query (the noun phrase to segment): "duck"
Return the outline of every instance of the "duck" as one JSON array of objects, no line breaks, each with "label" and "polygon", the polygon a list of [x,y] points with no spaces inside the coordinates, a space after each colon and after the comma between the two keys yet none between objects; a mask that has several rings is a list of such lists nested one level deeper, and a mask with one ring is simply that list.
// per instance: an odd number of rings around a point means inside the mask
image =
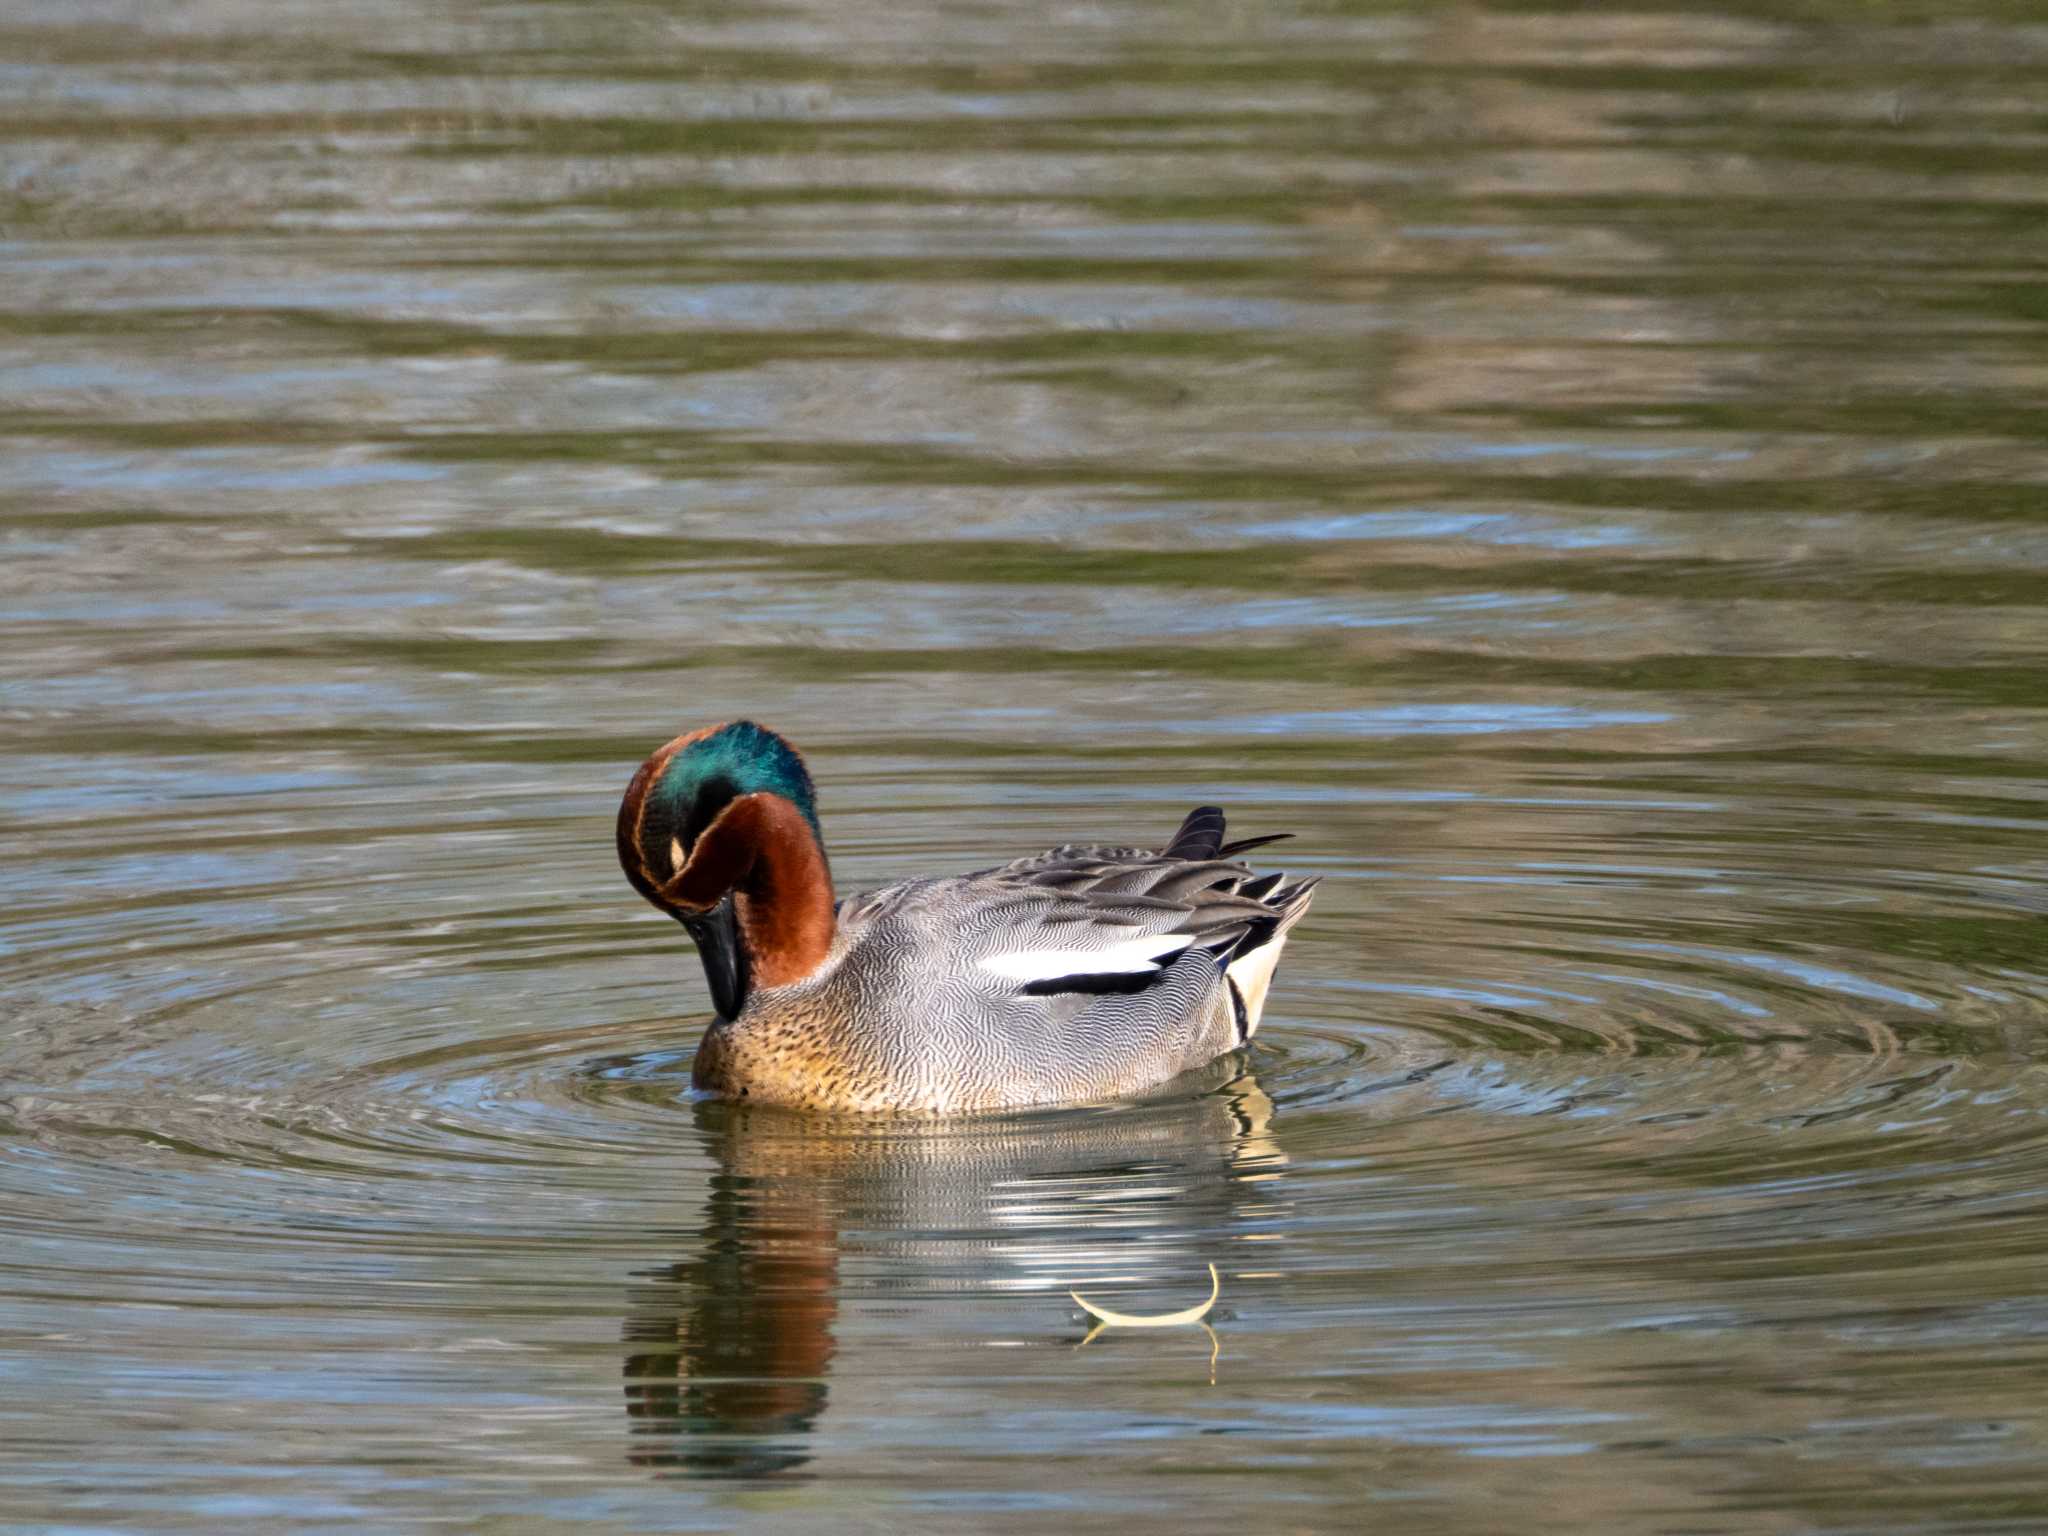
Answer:
[{"label": "duck", "polygon": [[692,1064],[695,1088],[712,1097],[809,1111],[943,1115],[1111,1100],[1143,1092],[1252,1043],[1287,935],[1308,911],[1317,879],[1255,873],[1239,856],[1291,835],[1278,833],[1226,842],[1223,810],[1199,805],[1159,848],[1070,844],[963,875],[917,878],[836,900],[809,769],[787,739],[748,719],[690,730],[653,751],[629,780],[617,818],[617,850],[627,880],[647,901],[680,922],[697,947],[715,1011]]}]

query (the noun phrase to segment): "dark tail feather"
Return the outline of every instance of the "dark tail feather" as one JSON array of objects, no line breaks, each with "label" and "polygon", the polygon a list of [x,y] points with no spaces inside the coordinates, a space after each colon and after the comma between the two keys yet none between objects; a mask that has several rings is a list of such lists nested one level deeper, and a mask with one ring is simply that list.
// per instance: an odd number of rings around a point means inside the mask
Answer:
[{"label": "dark tail feather", "polygon": [[1295,834],[1283,832],[1239,840],[1220,846],[1212,856],[1226,859],[1235,857],[1249,851],[1278,841],[1292,838]]},{"label": "dark tail feather", "polygon": [[1209,860],[1218,856],[1226,823],[1223,811],[1216,806],[1200,806],[1189,812],[1172,840],[1161,852],[1164,857],[1194,860]]}]

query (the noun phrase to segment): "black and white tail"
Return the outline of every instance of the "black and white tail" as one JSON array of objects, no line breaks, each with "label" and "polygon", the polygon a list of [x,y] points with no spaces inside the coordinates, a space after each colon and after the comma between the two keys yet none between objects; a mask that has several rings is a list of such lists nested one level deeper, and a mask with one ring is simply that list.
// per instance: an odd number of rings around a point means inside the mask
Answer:
[{"label": "black and white tail", "polygon": [[[1258,900],[1271,911],[1271,919],[1254,923],[1225,954],[1224,973],[1237,1014],[1240,1042],[1250,1039],[1259,1025],[1271,980],[1282,953],[1289,930],[1307,913],[1318,878],[1289,883],[1284,873],[1253,877],[1248,872],[1245,879],[1223,882],[1220,887],[1237,896]],[[1201,805],[1189,813],[1162,856],[1197,861],[1232,859],[1248,851],[1293,836],[1281,833],[1224,843],[1225,815],[1219,807]]]}]

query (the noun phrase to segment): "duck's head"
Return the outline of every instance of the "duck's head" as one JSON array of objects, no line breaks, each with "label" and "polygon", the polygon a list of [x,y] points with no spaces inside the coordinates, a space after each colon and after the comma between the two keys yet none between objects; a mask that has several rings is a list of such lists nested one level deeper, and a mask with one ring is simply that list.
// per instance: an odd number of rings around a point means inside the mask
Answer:
[{"label": "duck's head", "polygon": [[779,985],[810,974],[829,946],[832,926],[831,886],[818,825],[812,781],[802,759],[781,735],[744,719],[689,732],[658,748],[637,770],[622,799],[617,826],[618,855],[629,882],[651,903],[681,920],[699,948],[716,1009],[727,1020],[736,1017],[752,985]]}]

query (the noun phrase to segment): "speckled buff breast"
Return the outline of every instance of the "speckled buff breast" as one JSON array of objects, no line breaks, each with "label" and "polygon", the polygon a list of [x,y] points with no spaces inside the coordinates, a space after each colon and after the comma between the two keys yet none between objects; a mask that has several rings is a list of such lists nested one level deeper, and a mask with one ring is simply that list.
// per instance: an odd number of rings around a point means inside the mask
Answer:
[{"label": "speckled buff breast", "polygon": [[1225,843],[1223,812],[1199,806],[1161,849],[1070,845],[970,874],[905,882],[835,902],[809,772],[782,736],[746,720],[679,735],[647,758],[628,785],[617,820],[620,862],[635,890],[683,923],[699,950],[717,1017],[698,1048],[697,1085],[733,1099],[826,1110],[950,1113],[1113,1097],[1145,1089],[1242,1046],[1254,1035],[1287,933],[1308,910],[1315,881],[1257,874],[1237,857],[1288,833]]}]

